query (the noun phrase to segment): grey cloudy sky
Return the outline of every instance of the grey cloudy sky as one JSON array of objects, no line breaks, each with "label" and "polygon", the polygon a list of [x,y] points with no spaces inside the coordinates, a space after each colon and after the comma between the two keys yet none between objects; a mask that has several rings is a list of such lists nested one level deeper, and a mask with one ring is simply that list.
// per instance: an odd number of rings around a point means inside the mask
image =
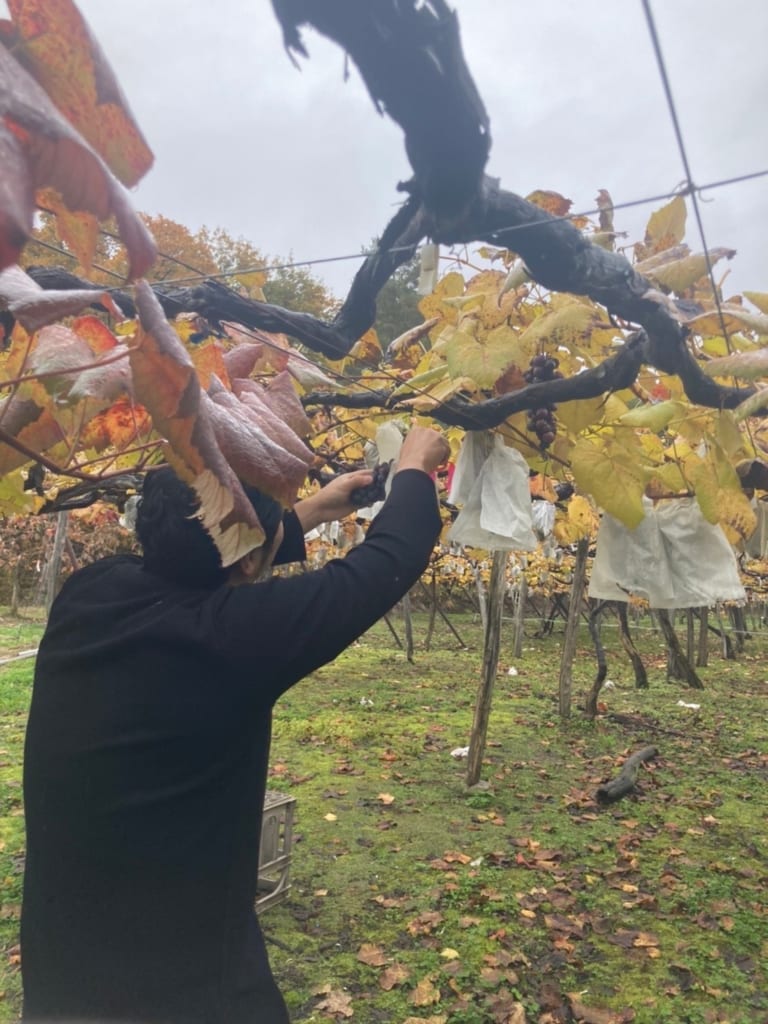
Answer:
[{"label": "grey cloudy sky", "polygon": [[[308,30],[304,36],[311,56],[297,72],[283,50],[281,35],[269,0],[79,0],[79,5],[109,57],[156,157],[155,166],[134,193],[138,208],[179,220],[192,228],[221,226],[254,242],[264,253],[304,259],[357,253],[386,224],[399,200],[395,182],[409,176],[400,129],[376,114],[357,74],[344,83],[342,51]],[[493,144],[488,170],[508,189],[524,195],[537,187],[559,190],[574,201],[574,210],[591,209],[599,187],[608,189],[616,203],[672,190],[684,176],[640,0],[456,0],[467,61],[490,115]],[[768,33],[768,4],[760,0],[654,0],[654,12],[697,185],[768,168],[768,64],[763,56]],[[768,178],[707,192],[703,208],[708,244],[738,249],[726,290],[768,290]],[[338,295],[345,294],[358,261],[317,266],[315,271]],[[653,206],[617,213],[615,225],[637,239]],[[689,209],[688,244],[699,250],[694,219]]]}]

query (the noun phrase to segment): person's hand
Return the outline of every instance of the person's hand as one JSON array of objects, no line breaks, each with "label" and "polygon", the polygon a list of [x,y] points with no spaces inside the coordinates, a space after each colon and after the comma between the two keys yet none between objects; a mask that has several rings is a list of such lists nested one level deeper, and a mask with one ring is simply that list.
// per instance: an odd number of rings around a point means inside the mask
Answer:
[{"label": "person's hand", "polygon": [[350,499],[351,492],[357,488],[367,486],[373,481],[373,473],[367,469],[338,475],[331,482],[309,497],[299,502],[294,506],[294,510],[301,523],[305,533],[322,524],[343,518],[358,508]]},{"label": "person's hand", "polygon": [[450,446],[438,431],[429,428],[415,426],[410,429],[404,440],[400,454],[397,467],[398,472],[404,469],[419,469],[429,474],[433,472],[448,459],[450,452]]}]

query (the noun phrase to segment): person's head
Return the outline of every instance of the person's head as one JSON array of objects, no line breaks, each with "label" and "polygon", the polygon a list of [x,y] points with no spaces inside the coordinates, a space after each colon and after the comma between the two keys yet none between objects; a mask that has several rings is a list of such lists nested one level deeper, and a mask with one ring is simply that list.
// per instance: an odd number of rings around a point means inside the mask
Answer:
[{"label": "person's head", "polygon": [[224,568],[217,548],[198,517],[199,501],[193,489],[180,479],[169,466],[147,473],[136,515],[136,531],[143,550],[145,568],[152,573],[179,584],[193,588],[212,589],[226,583],[245,583],[257,578],[269,565],[282,533],[282,509],[278,502],[252,487],[242,485],[266,533],[263,544],[245,555],[235,565]]}]

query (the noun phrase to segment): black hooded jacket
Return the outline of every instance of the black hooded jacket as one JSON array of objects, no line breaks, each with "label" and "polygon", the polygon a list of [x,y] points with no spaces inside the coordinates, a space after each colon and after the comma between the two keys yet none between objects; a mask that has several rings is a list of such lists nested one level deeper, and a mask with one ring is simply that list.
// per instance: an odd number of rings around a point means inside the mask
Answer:
[{"label": "black hooded jacket", "polygon": [[[284,691],[338,654],[380,618],[409,590],[424,570],[440,527],[433,483],[425,473],[408,469],[394,476],[391,495],[360,546],[317,571],[246,586],[185,590],[145,571],[141,559],[130,556],[107,558],[72,575],[54,605],[38,655],[25,752],[24,786],[27,848],[22,924],[22,960],[25,1024],[96,1021],[151,1024],[284,1024],[289,1018],[272,976],[254,911],[262,811],[268,766],[272,706]],[[289,519],[280,558],[303,558],[300,527]]]}]

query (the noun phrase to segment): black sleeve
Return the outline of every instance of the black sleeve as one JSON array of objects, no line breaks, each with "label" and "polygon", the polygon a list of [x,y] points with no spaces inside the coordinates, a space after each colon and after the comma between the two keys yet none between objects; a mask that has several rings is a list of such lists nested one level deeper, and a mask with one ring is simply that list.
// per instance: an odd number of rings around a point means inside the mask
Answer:
[{"label": "black sleeve", "polygon": [[342,558],[329,561],[322,569],[291,578],[276,578],[249,586],[219,589],[211,599],[211,629],[223,656],[232,661],[240,674],[244,671],[262,691],[261,700],[273,700],[302,677],[331,660],[382,617],[416,583],[426,567],[441,526],[434,484],[428,475],[417,470],[404,470],[394,477],[390,496],[368,531],[365,541]]},{"label": "black sleeve", "polygon": [[273,561],[275,565],[304,561],[306,557],[306,552],[303,528],[297,515],[292,509],[285,513],[283,518],[284,536]]}]

